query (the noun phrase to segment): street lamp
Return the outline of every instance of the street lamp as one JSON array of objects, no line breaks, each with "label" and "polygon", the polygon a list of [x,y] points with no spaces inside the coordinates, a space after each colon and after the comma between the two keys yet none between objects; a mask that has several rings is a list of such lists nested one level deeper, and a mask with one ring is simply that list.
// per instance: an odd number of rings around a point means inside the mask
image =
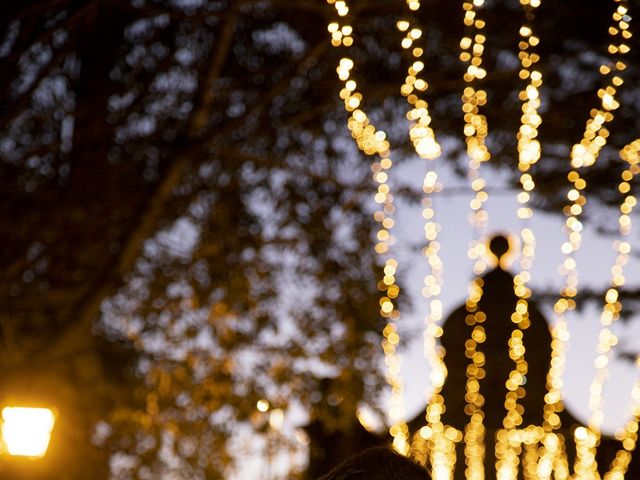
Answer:
[{"label": "street lamp", "polygon": [[46,408],[12,407],[5,407],[2,411],[1,437],[8,454],[16,456],[43,457],[47,450],[55,420],[53,410]]}]

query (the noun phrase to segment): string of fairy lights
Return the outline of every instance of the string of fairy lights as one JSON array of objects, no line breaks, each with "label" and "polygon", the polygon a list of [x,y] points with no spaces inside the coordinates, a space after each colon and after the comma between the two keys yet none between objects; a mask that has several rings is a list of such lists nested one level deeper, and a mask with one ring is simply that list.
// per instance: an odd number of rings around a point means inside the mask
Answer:
[{"label": "string of fairy lights", "polygon": [[[379,207],[373,215],[379,227],[376,235],[377,239],[375,250],[384,260],[384,276],[378,285],[381,295],[379,302],[381,315],[387,322],[383,330],[384,339],[382,343],[387,371],[386,377],[391,389],[391,405],[389,414],[392,424],[390,430],[395,450],[408,454],[408,428],[404,420],[404,387],[400,371],[400,360],[397,354],[397,350],[400,340],[397,324],[400,314],[394,303],[400,291],[395,278],[398,266],[397,260],[390,255],[389,251],[395,240],[391,232],[395,222],[393,216],[395,208],[393,203],[394,199],[388,182],[390,170],[393,164],[391,159],[390,144],[384,131],[378,130],[361,107],[362,95],[357,89],[357,82],[352,78],[353,60],[346,56],[341,58],[337,70],[338,77],[343,83],[340,95],[346,110],[350,114],[347,125],[359,149],[368,155],[378,157],[371,167],[374,180],[378,185],[374,200]],[[334,47],[350,47],[353,43],[353,28],[345,21],[350,9],[347,2],[342,0],[326,0],[335,8],[339,21],[329,23],[328,30],[331,35],[331,42]]]},{"label": "string of fairy lights", "polygon": [[[616,7],[612,17],[613,23],[608,31],[611,37],[608,51],[612,58],[609,64],[602,64],[599,70],[606,82],[606,86],[598,90],[600,107],[592,109],[581,141],[573,146],[571,153],[571,170],[567,177],[573,186],[566,195],[570,203],[563,209],[566,217],[565,229],[569,237],[562,247],[565,258],[559,270],[565,277],[565,284],[554,307],[557,316],[553,331],[554,337],[552,358],[564,359],[564,341],[555,340],[568,337],[566,326],[566,312],[576,307],[575,298],[578,291],[578,276],[575,255],[581,244],[583,227],[580,217],[587,199],[584,192],[588,184],[579,171],[594,165],[602,148],[606,145],[609,132],[605,125],[613,120],[613,112],[620,106],[615,96],[624,79],[617,73],[627,69],[622,57],[630,51],[625,42],[630,38],[628,10],[624,1],[615,0]],[[608,326],[619,311],[618,290],[621,266],[619,262],[624,261],[624,255],[618,255],[614,269],[612,287],[607,293],[601,321],[603,325],[597,350],[596,373],[590,389],[589,405],[592,413],[588,429],[580,428],[575,431],[576,452],[575,473],[577,479],[595,478],[598,474],[595,455],[599,437],[599,428],[602,422],[602,394],[609,352],[616,340]],[[561,368],[565,362],[561,361],[557,367],[553,366],[549,373],[551,388],[549,392],[555,402],[553,410],[560,410]]]},{"label": "string of fairy lights", "polygon": [[463,2],[465,34],[460,41],[460,60],[467,66],[463,78],[465,85],[462,97],[462,109],[464,121],[463,131],[468,159],[468,179],[474,195],[469,206],[471,211],[469,219],[474,234],[467,255],[474,262],[473,269],[476,276],[470,284],[466,303],[466,313],[465,322],[471,329],[471,334],[465,343],[465,355],[470,360],[466,369],[465,398],[465,412],[469,418],[464,430],[464,454],[466,458],[465,477],[470,480],[480,480],[484,478],[485,436],[484,415],[483,410],[484,398],[480,390],[481,379],[485,377],[485,357],[480,347],[486,339],[484,327],[486,316],[478,307],[483,294],[483,280],[479,277],[487,267],[484,259],[485,247],[481,240],[486,230],[488,216],[484,206],[488,198],[485,179],[481,175],[480,168],[483,163],[490,160],[490,154],[485,142],[488,134],[487,118],[480,111],[487,101],[487,92],[477,86],[477,81],[486,77],[486,71],[482,65],[486,37],[482,32],[486,23],[479,18],[477,9],[483,4],[485,0],[472,0]]},{"label": "string of fairy lights", "polygon": [[[409,137],[417,155],[427,161],[422,200],[426,246],[422,250],[430,271],[424,278],[423,294],[429,303],[425,320],[424,353],[431,366],[431,398],[426,413],[426,424],[410,443],[408,428],[404,420],[403,385],[397,351],[400,341],[396,300],[400,292],[396,280],[398,263],[390,251],[395,241],[392,232],[395,209],[389,183],[392,161],[387,133],[375,127],[363,109],[363,97],[352,74],[355,65],[352,57],[341,57],[336,71],[343,85],[339,95],[349,116],[347,125],[360,151],[376,158],[371,167],[377,190],[374,198],[379,207],[373,215],[378,225],[376,251],[384,261],[384,275],[379,283],[381,316],[386,319],[382,343],[391,391],[390,427],[394,448],[405,455],[410,453],[430,465],[434,480],[450,480],[456,463],[455,444],[463,440],[467,480],[484,480],[485,441],[484,400],[480,387],[485,374],[485,357],[481,347],[486,339],[486,314],[479,309],[484,287],[481,275],[486,269],[486,248],[482,239],[488,222],[486,181],[481,174],[481,165],[492,158],[486,143],[489,125],[481,110],[487,104],[487,93],[477,83],[488,75],[483,65],[485,23],[478,14],[485,0],[467,0],[463,2],[465,33],[460,42],[460,59],[465,65],[462,105],[470,187],[474,194],[470,204],[470,222],[475,234],[468,251],[476,278],[471,282],[466,303],[466,321],[471,333],[464,346],[469,363],[466,370],[465,413],[470,417],[463,433],[442,423],[441,416],[446,407],[441,392],[446,376],[442,350],[437,343],[441,336],[443,268],[434,200],[442,187],[432,162],[442,154],[435,136],[425,94],[429,87],[425,77],[424,50],[419,44],[424,33],[411,15],[395,24],[403,37],[400,45],[412,58],[400,91],[408,103]],[[540,59],[535,50],[540,41],[531,28],[540,0],[519,0],[526,18],[519,31],[519,78],[526,83],[518,95],[522,103],[521,125],[517,134],[519,187],[517,216],[522,220],[520,267],[513,284],[517,300],[512,317],[513,329],[507,346],[513,367],[506,381],[504,428],[496,433],[496,470],[499,480],[517,479],[520,467],[525,478],[582,480],[599,478],[595,457],[602,420],[602,393],[611,352],[618,340],[610,328],[621,312],[620,289],[625,283],[624,266],[628,263],[632,245],[625,239],[631,231],[631,213],[637,203],[630,184],[640,170],[640,139],[621,150],[621,158],[627,163],[618,188],[623,197],[618,218],[620,239],[615,242],[617,257],[611,272],[611,286],[605,296],[601,320],[602,328],[597,346],[596,373],[590,391],[589,403],[592,415],[588,426],[575,429],[576,459],[572,476],[568,463],[563,436],[555,432],[560,426],[562,377],[568,333],[566,314],[577,306],[578,280],[576,254],[582,243],[582,214],[586,201],[584,170],[595,163],[611,132],[605,126],[612,121],[619,105],[618,90],[623,85],[624,57],[629,53],[630,19],[625,0],[616,0],[608,50],[612,60],[599,68],[605,85],[598,90],[599,106],[591,110],[582,139],[571,150],[571,170],[567,177],[571,187],[567,194],[568,204],[564,209],[567,240],[561,245],[563,286],[554,307],[555,317],[552,327],[552,347],[542,426],[523,426],[524,407],[519,402],[526,394],[524,386],[528,370],[524,335],[530,323],[529,312],[531,269],[535,253],[535,235],[529,224],[534,212],[529,202],[536,186],[530,168],[542,157],[539,139],[542,75],[536,66]],[[636,444],[640,411],[640,380],[632,391],[632,418],[618,435],[622,445],[603,480],[622,480]],[[354,29],[347,21],[349,6],[347,0],[327,0],[339,18],[327,25],[333,47],[348,48],[354,44]],[[420,0],[405,0],[411,14],[422,8]]]},{"label": "string of fairy lights", "polygon": [[[608,327],[619,317],[621,305],[618,301],[618,288],[625,284],[622,268],[628,261],[628,255],[631,247],[627,242],[617,241],[618,258],[612,271],[611,288],[606,292],[605,303],[601,317],[602,328],[597,349],[598,355],[595,362],[596,373],[591,386],[589,404],[592,413],[589,426],[594,429],[599,429],[603,420],[602,405],[603,407],[602,392],[611,348],[618,340]],[[613,120],[613,112],[620,105],[615,98],[616,88],[623,84],[623,77],[613,74],[617,70],[623,70],[627,67],[620,58],[612,66],[601,67],[601,73],[609,77],[610,83],[598,92],[602,108],[593,112],[583,139],[579,145],[574,146],[572,153],[581,147],[588,153],[572,157],[572,166],[578,167],[582,164],[587,167],[595,163],[599,149],[605,144],[608,133],[599,120],[604,122]],[[631,37],[628,23],[624,19],[628,8],[619,4],[613,16],[614,25],[609,30],[612,38],[608,51],[619,56],[628,52],[629,48],[623,41]],[[628,214],[635,204],[627,204],[625,198],[619,219],[620,234],[622,238],[629,234],[631,221]],[[623,179],[620,189],[629,188],[629,183]],[[627,198],[635,199],[631,196]]]},{"label": "string of fairy lights", "polygon": [[520,259],[520,272],[514,276],[514,292],[518,298],[515,309],[511,317],[514,326],[509,343],[509,354],[514,363],[514,368],[510,373],[506,385],[508,391],[505,400],[506,415],[503,424],[505,428],[510,429],[522,425],[523,407],[517,402],[525,396],[524,383],[528,370],[522,333],[530,326],[528,299],[532,296],[528,283],[531,279],[530,271],[535,254],[535,236],[532,229],[527,225],[533,214],[533,210],[529,205],[531,193],[536,186],[529,169],[540,159],[541,149],[537,139],[539,126],[542,120],[538,112],[541,103],[539,89],[542,84],[542,73],[534,68],[539,59],[534,49],[540,40],[533,33],[532,26],[535,9],[540,5],[539,1],[520,0],[525,13],[525,23],[520,27],[519,56],[521,63],[519,77],[528,82],[519,95],[522,105],[521,125],[517,134],[518,146],[518,168],[520,172],[520,191],[517,197],[518,204],[517,215],[525,224],[520,233],[522,244]]},{"label": "string of fairy lights", "polygon": [[[423,251],[429,271],[425,277],[422,292],[428,303],[427,314],[425,318],[423,352],[430,366],[431,391],[425,417],[427,424],[411,446],[422,453],[433,452],[429,459],[435,471],[449,471],[451,467],[449,463],[456,432],[451,439],[452,431],[446,432],[440,418],[444,408],[444,399],[440,393],[446,377],[446,370],[437,339],[442,335],[442,329],[439,324],[443,317],[443,307],[440,298],[443,281],[443,264],[439,255],[440,245],[438,238],[440,227],[435,217],[434,201],[437,193],[442,191],[442,186],[438,179],[438,174],[431,162],[440,156],[441,148],[435,138],[428,109],[429,105],[424,96],[428,88],[428,83],[419,75],[425,68],[422,58],[424,51],[418,44],[423,35],[422,29],[413,25],[413,20],[402,20],[397,22],[397,28],[403,35],[401,43],[402,48],[410,53],[412,60],[399,93],[406,98],[409,108],[406,116],[410,123],[409,137],[418,156],[428,161],[423,183],[422,215],[425,221],[424,230],[426,244]],[[419,11],[421,4],[416,0],[407,0],[407,6],[410,13]],[[424,448],[418,448],[416,444],[425,442]]]},{"label": "string of fairy lights", "polygon": [[[508,344],[509,356],[514,363],[505,384],[507,391],[504,404],[505,414],[503,421],[504,433],[497,436],[496,453],[496,469],[498,478],[515,479],[518,474],[519,453],[524,444],[524,453],[521,464],[526,478],[533,478],[546,475],[545,471],[538,472],[540,453],[537,446],[541,438],[541,428],[527,427],[525,438],[513,438],[512,432],[517,428],[522,427],[524,408],[519,402],[526,394],[524,385],[528,369],[528,364],[525,357],[524,333],[530,324],[528,299],[532,296],[528,283],[531,279],[530,272],[535,254],[535,235],[529,225],[534,210],[529,205],[531,194],[535,188],[535,183],[529,169],[540,159],[541,151],[540,144],[537,139],[539,127],[542,121],[538,111],[541,105],[539,89],[542,84],[542,73],[535,68],[540,56],[534,51],[540,40],[534,33],[532,26],[535,15],[535,9],[540,6],[540,1],[520,0],[526,18],[519,30],[519,57],[521,66],[518,77],[527,83],[518,95],[522,105],[521,125],[517,134],[518,162],[520,189],[517,199],[518,204],[517,215],[523,224],[520,235],[522,245],[520,259],[520,271],[514,277],[514,292],[517,298],[515,309],[511,316],[513,327]],[[551,467],[554,449],[546,448],[547,455],[546,464]],[[552,469],[547,467],[547,471],[550,477]]]},{"label": "string of fairy lights", "polygon": [[476,233],[476,237],[472,241],[467,255],[475,261],[473,270],[476,275],[480,275],[486,269],[486,264],[484,260],[485,247],[481,239],[487,226],[488,218],[484,205],[488,198],[485,179],[480,175],[480,165],[490,159],[490,154],[486,144],[486,138],[488,134],[487,118],[480,113],[480,108],[487,104],[487,94],[485,90],[476,87],[476,81],[485,78],[487,72],[482,66],[482,59],[486,37],[482,32],[485,26],[485,22],[477,16],[477,8],[483,4],[485,0],[475,0],[463,3],[464,15],[464,24],[470,35],[464,35],[460,42],[461,53],[459,59],[467,65],[463,78],[466,85],[462,97],[462,109],[464,116],[464,132],[468,160],[468,176],[471,187],[475,194],[470,203],[471,213],[470,222]]},{"label": "string of fairy lights", "polygon": [[[611,39],[608,49],[609,53],[618,57],[613,57],[610,63],[601,65],[600,72],[607,82],[606,86],[598,91],[601,107],[592,110],[581,141],[573,146],[571,153],[571,163],[572,169],[568,175],[568,179],[572,186],[566,196],[570,203],[563,209],[566,217],[565,226],[568,238],[561,248],[565,258],[559,269],[565,280],[561,295],[553,308],[557,315],[553,333],[560,341],[553,344],[560,349],[568,337],[566,326],[566,312],[574,309],[576,305],[574,299],[578,290],[578,273],[576,267],[575,253],[580,249],[583,227],[580,217],[587,199],[583,192],[588,184],[579,171],[582,167],[588,167],[594,164],[601,149],[606,143],[609,132],[603,125],[613,120],[613,111],[618,108],[619,104],[615,97],[616,89],[622,85],[623,78],[615,73],[626,69],[626,65],[620,57],[629,52],[629,47],[623,42],[631,37],[627,9],[621,0],[616,0],[617,5],[613,17],[613,24],[609,29]],[[550,373],[552,388],[550,392],[556,402],[560,402],[559,388],[563,385],[559,379],[562,370],[553,367]],[[553,356],[564,360],[564,352],[554,350]],[[594,398],[589,402],[594,405],[600,401]]]},{"label": "string of fairy lights", "polygon": [[[623,197],[619,209],[620,213],[618,219],[620,239],[615,242],[617,253],[616,261],[611,270],[611,288],[607,291],[601,319],[602,328],[597,349],[598,355],[596,362],[597,371],[592,384],[593,397],[589,400],[594,402],[592,406],[592,422],[602,420],[602,389],[606,376],[608,360],[613,346],[617,343],[617,339],[608,327],[619,317],[622,305],[619,299],[619,288],[625,284],[624,267],[628,262],[631,251],[631,243],[625,240],[631,232],[631,214],[638,202],[632,191],[632,182],[640,171],[640,138],[621,150],[620,157],[629,166],[622,172],[618,190]],[[638,436],[638,421],[640,417],[640,379],[634,385],[631,395],[632,399],[631,411],[632,417],[617,436],[622,443],[622,447],[617,453],[609,470],[605,475],[604,480],[616,480],[623,479],[631,458],[631,452],[635,449]],[[635,363],[640,367],[640,356]],[[597,429],[597,425],[590,424],[591,428]]]}]

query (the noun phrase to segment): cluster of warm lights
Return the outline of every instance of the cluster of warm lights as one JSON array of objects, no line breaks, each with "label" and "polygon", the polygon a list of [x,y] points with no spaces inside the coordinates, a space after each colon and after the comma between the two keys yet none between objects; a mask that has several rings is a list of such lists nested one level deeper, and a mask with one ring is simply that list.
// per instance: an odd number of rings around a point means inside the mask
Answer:
[{"label": "cluster of warm lights", "polygon": [[460,42],[460,58],[467,66],[463,78],[466,85],[462,97],[462,109],[465,123],[463,131],[465,138],[468,161],[468,176],[474,196],[470,203],[470,223],[476,235],[470,246],[468,256],[474,262],[473,271],[477,276],[471,283],[466,303],[466,322],[471,328],[471,337],[465,341],[465,354],[469,361],[466,371],[465,398],[466,403],[465,412],[469,418],[464,431],[464,453],[466,460],[465,477],[470,480],[484,480],[485,439],[486,431],[484,424],[484,398],[480,390],[481,381],[486,376],[484,353],[479,349],[486,339],[486,333],[483,325],[487,316],[477,307],[483,295],[483,280],[479,277],[486,269],[486,248],[483,239],[488,221],[488,215],[484,205],[488,198],[487,183],[480,173],[480,166],[491,158],[486,142],[488,127],[486,117],[481,112],[481,108],[487,104],[487,92],[476,86],[478,80],[485,78],[487,73],[482,64],[486,36],[482,33],[486,23],[478,15],[478,8],[483,5],[484,0],[475,0],[463,3],[465,34]]},{"label": "cluster of warm lights", "polygon": [[401,44],[403,49],[410,51],[413,61],[409,67],[403,84],[400,91],[412,108],[407,112],[407,117],[411,123],[409,135],[417,154],[421,157],[427,159],[434,159],[441,155],[441,149],[435,138],[433,130],[430,128],[431,118],[428,111],[428,104],[425,99],[420,98],[421,92],[425,92],[428,87],[428,83],[418,75],[424,71],[425,66],[421,58],[423,54],[423,49],[415,44],[423,35],[422,29],[415,27],[411,28],[411,24],[408,20],[397,21],[397,28],[405,34]]},{"label": "cluster of warm lights", "polygon": [[[399,294],[399,289],[395,278],[398,266],[397,260],[387,255],[395,240],[391,233],[394,222],[393,216],[395,209],[389,185],[389,171],[393,163],[390,157],[390,145],[385,132],[376,128],[361,108],[362,94],[357,91],[357,85],[351,74],[354,64],[352,58],[344,57],[340,60],[337,70],[338,77],[344,85],[340,92],[346,111],[350,113],[348,127],[360,150],[368,155],[376,156],[377,160],[372,164],[373,179],[378,186],[374,199],[380,208],[373,215],[379,226],[375,251],[384,258],[384,275],[378,286],[382,294],[380,300],[380,315],[388,321],[383,330],[384,339],[382,343],[387,371],[387,381],[391,388],[391,405],[389,414],[392,424],[390,431],[395,449],[404,453],[408,453],[408,428],[404,420],[405,413],[403,392],[404,388],[400,371],[400,362],[397,351],[400,341],[397,324],[400,315],[394,303]],[[353,43],[352,37],[353,29],[350,25],[333,22],[328,25],[328,30],[332,35],[332,45],[337,47],[343,45],[347,47]],[[348,15],[349,8],[346,1],[326,0],[329,4],[333,5],[339,17]]]},{"label": "cluster of warm lights", "polygon": [[[621,240],[615,243],[617,255],[601,318],[602,328],[597,347],[596,373],[591,390],[592,417],[589,426],[575,429],[576,461],[571,475],[563,436],[555,432],[560,426],[562,375],[568,334],[565,313],[574,309],[578,286],[575,254],[580,247],[582,227],[580,216],[586,201],[586,182],[578,170],[594,164],[610,133],[605,127],[619,106],[616,94],[624,80],[617,74],[627,68],[620,58],[629,52],[630,20],[623,0],[617,0],[610,29],[612,62],[599,68],[607,84],[598,91],[599,107],[592,110],[582,140],[572,148],[568,204],[564,209],[568,239],[560,246],[565,257],[559,269],[565,280],[559,300],[553,305],[556,316],[552,329],[552,355],[548,375],[542,426],[523,425],[524,408],[519,402],[526,394],[524,386],[528,370],[524,337],[529,324],[530,273],[535,253],[535,235],[527,225],[533,214],[529,199],[536,186],[530,170],[542,155],[537,131],[542,121],[540,114],[542,75],[535,67],[540,58],[534,51],[540,40],[530,26],[541,0],[520,0],[526,20],[519,30],[520,79],[525,83],[519,95],[522,105],[521,124],[517,135],[520,178],[517,215],[525,224],[520,233],[522,247],[519,273],[514,276],[514,291],[518,299],[512,316],[513,328],[507,347],[514,366],[505,382],[507,390],[503,428],[496,433],[496,471],[498,480],[516,480],[521,470],[526,478],[583,480],[599,478],[595,457],[602,418],[602,393],[610,354],[617,341],[610,327],[620,315],[619,289],[625,282],[623,269],[631,252],[630,242],[624,240],[631,228],[631,213],[638,201],[631,193],[631,182],[640,170],[640,139],[620,151],[628,167],[622,174],[619,190],[623,197],[619,218]],[[395,449],[405,454],[410,453],[430,466],[434,480],[451,480],[456,463],[456,444],[463,441],[467,480],[483,480],[485,452],[484,399],[480,388],[485,372],[485,358],[480,346],[486,341],[485,314],[477,307],[482,297],[486,247],[482,239],[488,218],[484,205],[488,198],[485,181],[480,174],[480,166],[492,157],[486,144],[488,124],[480,109],[487,103],[487,93],[476,84],[488,75],[483,65],[485,22],[477,15],[485,0],[468,0],[463,3],[465,34],[460,43],[460,58],[466,65],[462,103],[470,185],[473,192],[470,220],[476,236],[468,251],[476,276],[470,286],[466,304],[466,321],[472,333],[465,343],[465,354],[469,361],[466,371],[465,412],[470,419],[462,432],[441,422],[445,407],[441,392],[446,376],[442,350],[437,343],[442,334],[442,305],[440,298],[443,270],[438,239],[439,230],[433,201],[434,195],[442,190],[436,169],[428,167],[423,184],[423,211],[426,245],[423,251],[429,267],[422,292],[430,304],[425,320],[424,352],[431,366],[432,395],[426,413],[426,422],[409,444],[407,427],[403,420],[402,385],[397,349],[400,340],[397,327],[399,313],[394,304],[399,292],[396,282],[397,261],[389,256],[394,208],[389,186],[390,146],[385,133],[375,127],[361,107],[363,97],[352,78],[353,60],[347,56],[340,60],[337,73],[344,86],[339,94],[349,115],[348,127],[361,151],[379,157],[372,167],[373,177],[378,186],[375,198],[380,207],[373,216],[380,226],[375,251],[385,258],[384,276],[379,285],[381,291],[380,312],[386,320],[383,345],[392,395],[390,416]],[[429,86],[424,76],[423,48],[418,45],[424,31],[409,20],[400,20],[396,26],[403,35],[401,46],[412,58],[400,91],[408,103],[409,136],[418,157],[434,161],[442,152],[433,132],[427,99],[423,98]],[[640,409],[640,380],[632,391],[634,416],[617,435],[622,445],[603,480],[622,480],[637,442]],[[328,27],[332,45],[348,47],[353,44],[352,25],[331,22]],[[327,0],[342,18],[350,12],[346,1]],[[410,12],[420,10],[420,0],[406,0]]]},{"label": "cluster of warm lights", "polygon": [[478,303],[482,297],[484,284],[482,278],[477,278],[471,283],[466,303],[467,314],[464,321],[472,328],[471,338],[467,339],[465,343],[465,355],[470,361],[466,371],[465,397],[466,403],[465,412],[469,417],[469,421],[465,427],[464,438],[464,453],[467,460],[465,473],[470,480],[480,480],[484,478],[484,458],[485,454],[484,441],[485,432],[483,407],[484,403],[484,398],[480,392],[480,381],[487,375],[484,368],[485,362],[484,354],[478,348],[486,339],[486,334],[483,325],[486,319],[486,315],[478,309]]},{"label": "cluster of warm lights", "polygon": [[[520,234],[522,245],[520,260],[520,272],[514,276],[514,292],[518,299],[511,318],[514,325],[508,342],[509,356],[513,363],[513,367],[506,381],[505,414],[503,421],[504,430],[496,437],[496,468],[499,478],[516,478],[519,460],[518,450],[524,445],[523,470],[531,475],[535,472],[538,461],[537,445],[540,440],[538,428],[530,432],[521,429],[523,421],[524,407],[518,402],[527,394],[524,385],[528,368],[525,356],[524,333],[530,324],[528,300],[532,294],[527,285],[531,278],[530,271],[535,253],[535,237],[533,231],[525,225]],[[533,4],[524,0],[520,2],[525,12],[526,22],[519,28],[519,57],[521,64],[519,79],[526,81],[526,85],[520,92],[519,97],[522,102],[521,125],[517,134],[518,144],[518,164],[521,190],[517,197],[519,205],[517,215],[525,223],[531,219],[533,211],[529,206],[530,195],[536,186],[530,172],[530,167],[540,159],[540,144],[537,138],[541,118],[538,113],[540,105],[539,87],[542,83],[542,74],[534,68],[540,57],[533,51],[539,40],[533,33],[532,27],[528,23],[534,19],[534,10],[540,2]],[[527,432],[519,436],[515,432]]]},{"label": "cluster of warm lights", "polygon": [[332,35],[332,39],[331,41],[332,45],[337,47],[341,45],[348,46],[352,45],[353,41],[352,32],[352,27],[348,25],[343,26],[342,28],[338,28],[338,23],[333,23],[329,25],[328,30]]},{"label": "cluster of warm lights", "polygon": [[[426,245],[423,250],[428,268],[422,292],[428,303],[428,309],[425,318],[425,329],[423,350],[430,367],[431,392],[427,395],[431,399],[426,412],[427,430],[422,430],[418,441],[423,447],[420,451],[432,453],[430,460],[435,470],[447,471],[450,467],[447,460],[455,447],[454,438],[448,438],[440,417],[444,410],[444,402],[441,392],[446,376],[446,368],[443,361],[442,351],[438,346],[437,340],[442,334],[442,329],[439,324],[443,317],[443,307],[440,298],[443,281],[443,264],[439,255],[440,245],[438,238],[440,226],[435,219],[434,196],[443,190],[436,170],[428,161],[423,183],[422,215],[425,221],[424,230]],[[419,74],[424,71],[425,66],[421,58],[424,51],[417,43],[424,33],[409,20],[402,20],[396,23],[398,30],[404,34],[401,44],[402,48],[410,53],[412,61],[400,90],[410,107],[406,118],[410,121],[409,136],[417,155],[426,160],[435,160],[441,153],[441,149],[430,126],[431,120],[426,99],[421,97],[428,88],[428,84]],[[410,11],[419,11],[420,2],[408,0],[407,5]]]},{"label": "cluster of warm lights", "polygon": [[[554,306],[557,318],[554,328],[553,357],[560,360],[559,365],[553,366],[549,376],[551,385],[549,395],[553,394],[557,403],[561,402],[559,390],[562,384],[559,378],[564,356],[564,339],[568,338],[565,313],[575,307],[575,297],[578,291],[578,276],[576,267],[575,252],[580,248],[582,225],[580,218],[587,200],[584,193],[587,183],[578,170],[595,164],[602,147],[606,144],[610,132],[603,126],[613,119],[613,111],[620,106],[615,97],[616,89],[623,84],[623,79],[615,73],[627,68],[621,58],[630,48],[623,42],[631,37],[626,6],[620,0],[616,0],[617,6],[613,16],[613,25],[608,29],[612,39],[608,49],[612,57],[610,64],[602,64],[599,71],[609,83],[597,92],[601,107],[592,110],[582,140],[572,148],[571,165],[574,169],[567,175],[572,187],[566,195],[570,203],[564,209],[568,239],[561,247],[565,258],[559,270],[565,277],[565,285],[561,292],[561,297]],[[618,318],[621,307],[618,297],[618,288],[624,284],[623,267],[628,261],[630,246],[628,242],[617,241],[616,246],[618,253],[612,272],[611,288],[606,293],[601,322],[602,326],[597,347],[596,372],[590,390],[589,406],[592,412],[588,428],[575,431],[576,455],[575,474],[577,478],[593,478],[598,475],[595,455],[599,437],[599,429],[603,420],[603,404],[602,395],[611,350],[618,340],[609,327]],[[623,478],[630,456],[623,439],[623,446],[604,478]],[[622,237],[628,235],[630,226],[629,213],[633,207],[629,202],[635,204],[635,198],[629,195],[621,205],[620,232]],[[629,182],[633,175],[630,168],[623,173],[620,191],[624,193],[630,190]],[[637,429],[637,422],[632,421],[625,429],[626,435],[635,434],[628,429]],[[551,378],[555,370],[555,378]],[[630,152],[628,147],[624,152]]]},{"label": "cluster of warm lights", "polygon": [[591,111],[591,117],[587,122],[583,138],[578,144],[574,145],[571,154],[571,161],[574,168],[593,165],[597,158],[602,147],[606,144],[610,132],[603,126],[613,120],[612,112],[620,106],[615,97],[617,90],[623,83],[623,79],[615,72],[621,72],[626,69],[626,65],[622,60],[623,56],[630,51],[630,47],[624,42],[629,40],[632,35],[629,29],[630,18],[624,0],[615,0],[618,5],[613,15],[613,24],[609,29],[611,40],[607,51],[613,56],[614,60],[610,65],[602,65],[599,70],[603,76],[608,79],[608,84],[597,91],[601,106]]},{"label": "cluster of warm lights", "polygon": [[450,479],[456,462],[456,443],[459,443],[463,438],[462,433],[458,430],[450,426],[445,426],[440,421],[431,425],[423,426],[412,440],[412,448],[411,453],[412,457],[423,464],[430,464],[433,479]]},{"label": "cluster of warm lights", "polygon": [[[628,262],[631,251],[631,244],[625,240],[631,232],[631,219],[630,215],[637,204],[637,198],[632,194],[631,182],[640,171],[640,140],[636,140],[621,151],[621,156],[628,164],[628,168],[623,171],[618,189],[623,196],[619,209],[620,213],[618,219],[620,238],[614,243],[617,253],[614,265],[611,270],[611,286],[605,295],[603,308],[600,319],[601,329],[596,349],[597,355],[595,362],[596,372],[590,388],[589,406],[591,410],[591,417],[589,423],[589,434],[597,439],[599,435],[599,429],[604,418],[602,393],[608,373],[608,366],[613,347],[617,344],[617,338],[611,329],[611,325],[619,318],[622,305],[619,299],[619,289],[625,284],[624,267]],[[634,449],[636,444],[640,409],[640,386],[636,385],[632,392],[632,399],[634,403],[632,407],[634,418],[628,422],[618,436],[623,443],[623,447],[618,453],[609,473],[609,478],[621,478],[625,471],[631,458],[630,452]],[[589,445],[589,463],[590,471],[595,470],[595,462],[590,458],[595,452],[595,445]]]}]

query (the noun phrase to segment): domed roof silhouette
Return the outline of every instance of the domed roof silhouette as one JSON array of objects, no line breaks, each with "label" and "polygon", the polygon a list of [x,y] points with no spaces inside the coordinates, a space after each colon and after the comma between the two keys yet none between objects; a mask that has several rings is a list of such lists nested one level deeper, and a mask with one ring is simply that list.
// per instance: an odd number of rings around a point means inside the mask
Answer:
[{"label": "domed roof silhouette", "polygon": [[[497,235],[491,239],[489,246],[491,253],[496,257],[498,265],[481,278],[483,294],[476,308],[487,316],[483,324],[487,339],[477,347],[485,356],[484,370],[487,376],[479,380],[481,395],[485,398],[483,407],[485,432],[485,480],[496,479],[494,450],[496,432],[503,428],[503,421],[506,411],[504,404],[507,392],[506,381],[514,367],[514,362],[509,356],[508,342],[515,325],[511,320],[518,298],[514,291],[514,276],[505,269],[510,249],[508,238],[502,235]],[[465,304],[454,310],[444,321],[441,343],[445,350],[444,362],[448,371],[446,380],[441,391],[446,409],[441,418],[443,423],[463,431],[470,418],[465,412],[467,371],[470,361],[465,354],[465,343],[470,337],[474,327],[467,322],[468,312]],[[534,302],[528,299],[529,326],[523,329],[523,341],[528,369],[525,386],[526,395],[517,402],[524,407],[522,427],[530,425],[542,425],[547,373],[550,365],[552,336],[547,321]],[[619,445],[617,441],[603,437],[597,460],[600,468],[607,468]],[[572,444],[572,431],[581,424],[567,409],[559,413],[562,427],[555,432],[563,434],[568,444]],[[457,462],[453,480],[465,479],[464,451],[461,442],[457,447]],[[425,424],[425,413],[421,412],[407,423],[412,436]],[[633,460],[626,478],[638,478],[638,461]],[[571,468],[575,452],[569,447],[567,451]]]},{"label": "domed roof silhouette", "polygon": [[[511,320],[518,298],[514,292],[513,276],[499,266],[482,276],[483,292],[477,309],[485,314],[486,320],[482,323],[487,339],[477,347],[485,356],[485,367],[486,377],[480,380],[480,392],[485,398],[484,414],[484,424],[487,429],[501,429],[505,412],[504,403],[507,390],[505,383],[514,367],[514,362],[509,356],[508,343],[515,325]],[[442,392],[447,409],[443,417],[443,422],[462,430],[469,417],[464,413],[465,401],[466,370],[470,360],[465,356],[466,344],[474,327],[466,321],[468,314],[466,306],[462,305],[449,315],[443,326],[444,332],[440,341],[446,352],[444,360],[449,372]],[[518,402],[524,407],[523,425],[542,424],[542,415],[546,390],[546,381],[551,355],[551,334],[547,322],[534,303],[529,302],[529,326],[524,330],[525,359],[528,365],[525,388],[526,396]],[[508,240],[503,236],[495,236],[490,243],[491,250],[498,259],[504,259],[509,249]]]}]

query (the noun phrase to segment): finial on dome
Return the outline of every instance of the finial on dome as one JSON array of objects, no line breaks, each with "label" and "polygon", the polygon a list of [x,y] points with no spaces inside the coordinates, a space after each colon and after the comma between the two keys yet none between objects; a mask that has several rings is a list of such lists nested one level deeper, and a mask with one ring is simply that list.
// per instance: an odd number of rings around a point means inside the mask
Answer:
[{"label": "finial on dome", "polygon": [[506,269],[512,248],[512,245],[509,237],[503,234],[499,233],[491,237],[489,244],[489,250],[496,260],[498,265],[502,269]]}]

